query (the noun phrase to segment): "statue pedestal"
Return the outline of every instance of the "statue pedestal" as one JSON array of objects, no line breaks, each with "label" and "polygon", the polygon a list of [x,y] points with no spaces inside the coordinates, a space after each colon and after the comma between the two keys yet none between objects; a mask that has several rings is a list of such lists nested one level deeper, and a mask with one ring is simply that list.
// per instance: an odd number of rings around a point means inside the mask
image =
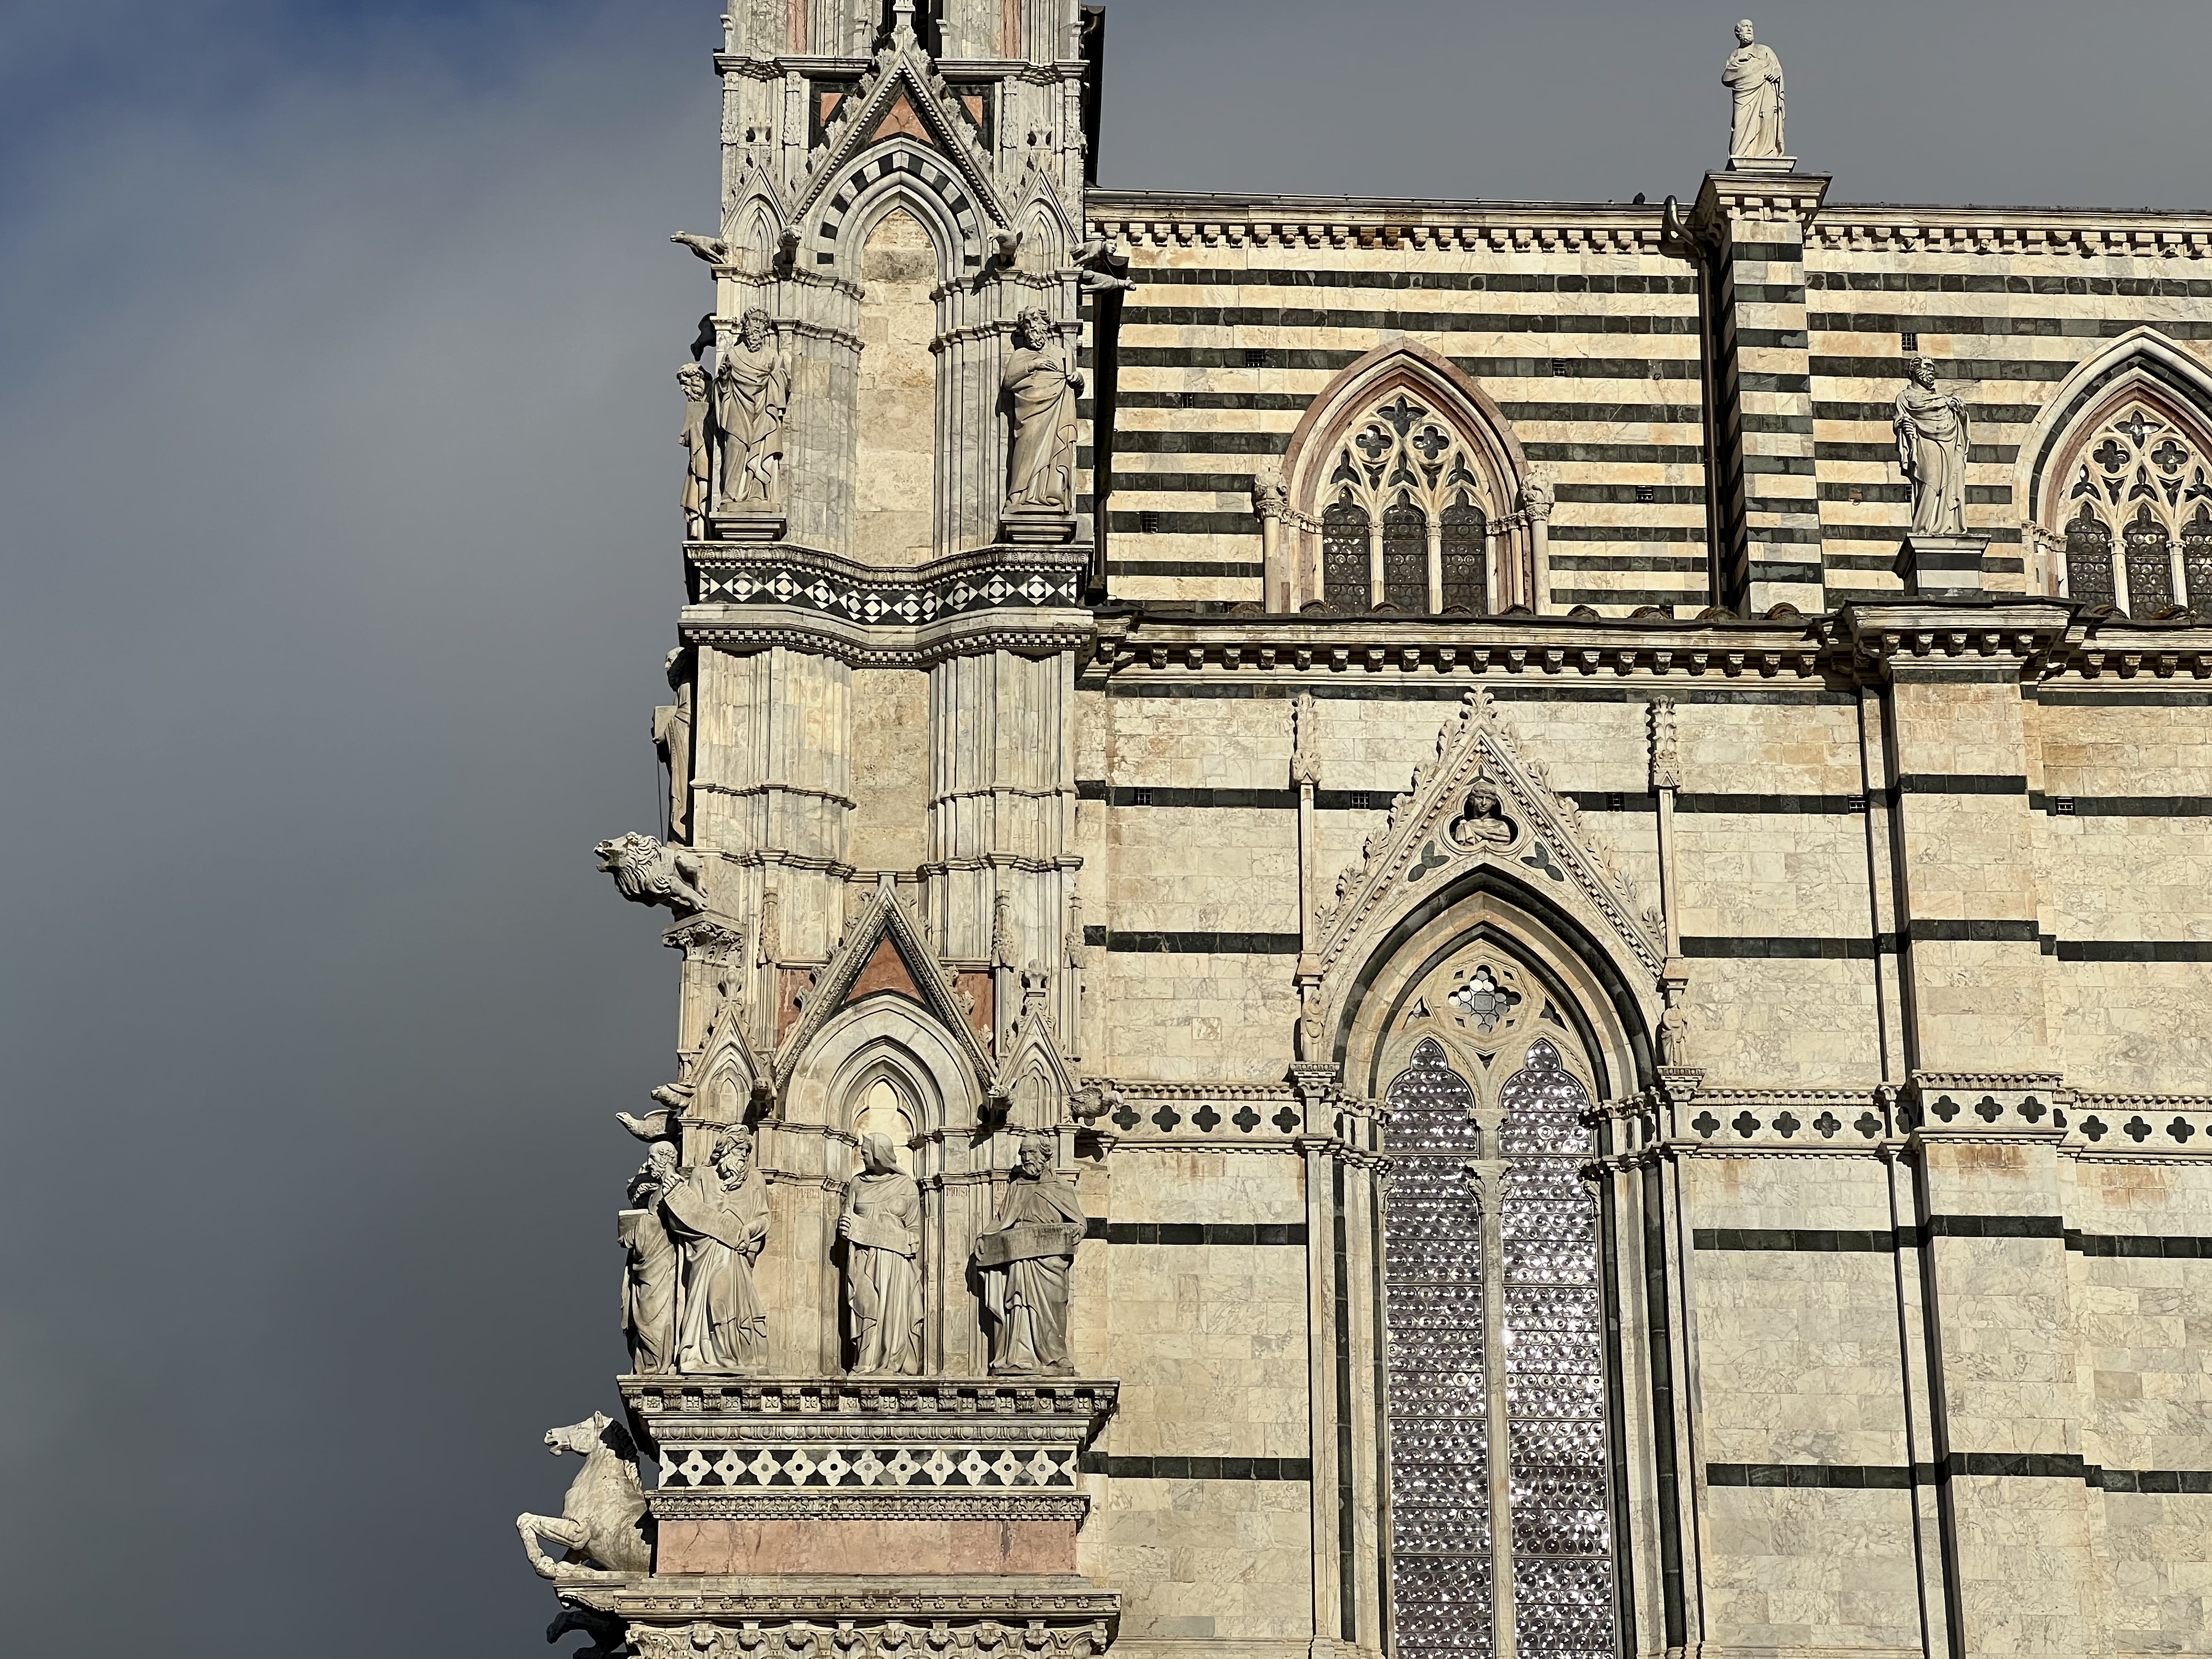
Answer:
[{"label": "statue pedestal", "polygon": [[1904,581],[1907,594],[1934,599],[1977,599],[1983,595],[1982,559],[1990,538],[1984,535],[1942,536],[1908,535],[1902,542],[1892,570]]},{"label": "statue pedestal", "polygon": [[1794,156],[1730,156],[1726,171],[1735,173],[1790,173],[1795,171],[1797,158]]},{"label": "statue pedestal", "polygon": [[622,1620],[643,1659],[741,1659],[739,1632],[776,1637],[769,1651],[831,1659],[830,1637],[848,1659],[915,1659],[933,1628],[946,1636],[943,1659],[1002,1659],[1004,1633],[1026,1632],[1034,1659],[1098,1659],[1117,1629],[1121,1596],[1075,1572],[1075,1536],[1091,1501],[1081,1485],[1080,1455],[1115,1407],[1119,1384],[1114,1379],[931,1377],[761,1378],[730,1375],[631,1376],[619,1382],[642,1451],[659,1460],[659,1486],[647,1495],[656,1540],[652,1574],[617,1583],[562,1583],[562,1599]]},{"label": "statue pedestal", "polygon": [[1073,514],[1053,507],[1019,507],[1005,509],[1000,523],[997,539],[1002,544],[1021,546],[1059,546],[1073,541],[1077,529]]},{"label": "statue pedestal", "polygon": [[724,542],[770,544],[783,540],[788,521],[782,513],[769,507],[726,507],[712,514],[709,520],[714,539]]}]

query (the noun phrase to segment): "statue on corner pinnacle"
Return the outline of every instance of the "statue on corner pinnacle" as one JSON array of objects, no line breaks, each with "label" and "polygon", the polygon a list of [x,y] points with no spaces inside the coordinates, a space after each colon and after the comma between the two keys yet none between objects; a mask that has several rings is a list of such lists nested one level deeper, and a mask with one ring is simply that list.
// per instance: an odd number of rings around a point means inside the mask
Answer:
[{"label": "statue on corner pinnacle", "polygon": [[1723,80],[1734,96],[1729,154],[1731,168],[1746,161],[1768,167],[1787,159],[1784,138],[1784,83],[1782,68],[1773,48],[1755,41],[1754,24],[1747,18],[1735,26],[1738,46],[1726,62]]}]

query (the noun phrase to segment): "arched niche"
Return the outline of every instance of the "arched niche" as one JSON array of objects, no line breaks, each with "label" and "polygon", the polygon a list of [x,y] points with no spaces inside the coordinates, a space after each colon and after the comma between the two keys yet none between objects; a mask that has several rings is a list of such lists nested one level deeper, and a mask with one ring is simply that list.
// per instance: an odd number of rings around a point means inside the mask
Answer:
[{"label": "arched niche", "polygon": [[856,381],[853,489],[849,547],[854,557],[880,566],[909,566],[927,562],[934,553],[939,394],[934,292],[944,258],[926,218],[915,212],[909,195],[890,195],[860,233],[858,330],[861,347]]},{"label": "arched niche", "polygon": [[1475,382],[1439,354],[1416,341],[1402,339],[1376,349],[1340,373],[1305,410],[1284,455],[1284,479],[1290,514],[1267,580],[1270,604],[1294,611],[1316,601],[1350,614],[1386,601],[1401,611],[1430,612],[1452,606],[1497,613],[1516,604],[1540,609],[1535,538],[1518,509],[1529,465],[1506,417]]},{"label": "arched niche", "polygon": [[853,1133],[852,1116],[868,1086],[878,1079],[890,1079],[914,1119],[914,1138],[925,1141],[939,1138],[950,1128],[966,1129],[975,1122],[981,1096],[963,1055],[933,1018],[908,998],[893,992],[878,992],[842,1011],[825,1024],[792,1076],[781,1121],[788,1127],[828,1133],[848,1140]]},{"label": "arched niche", "polygon": [[867,1113],[885,1111],[910,1121],[903,1165],[921,1184],[926,1346],[930,1369],[968,1375],[983,1367],[980,1323],[964,1281],[967,1244],[992,1206],[988,1146],[975,1135],[981,1091],[960,1049],[932,1016],[903,994],[884,990],[837,1012],[808,1045],[787,1086],[782,1112],[761,1127],[762,1164],[771,1182],[772,1230],[757,1276],[771,1309],[778,1361],[833,1374],[845,1363],[840,1252],[836,1229],[848,1184],[859,1167],[857,1144]]}]

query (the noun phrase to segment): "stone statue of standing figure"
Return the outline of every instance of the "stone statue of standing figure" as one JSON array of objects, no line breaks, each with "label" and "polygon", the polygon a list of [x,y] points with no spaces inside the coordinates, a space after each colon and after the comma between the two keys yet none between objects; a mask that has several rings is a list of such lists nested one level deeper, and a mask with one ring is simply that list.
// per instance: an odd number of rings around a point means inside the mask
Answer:
[{"label": "stone statue of standing figure", "polygon": [[647,1159],[629,1184],[629,1207],[618,1216],[618,1239],[627,1253],[622,1303],[623,1328],[634,1374],[665,1374],[674,1368],[679,1253],[659,1215],[660,1201],[680,1185],[676,1148],[669,1140],[652,1144]]},{"label": "stone statue of standing figure", "polygon": [[863,1168],[848,1189],[836,1231],[846,1249],[846,1287],[855,1351],[854,1374],[919,1375],[922,1367],[923,1300],[918,1265],[921,1212],[918,1182],[897,1166],[895,1144],[890,1135],[871,1133],[861,1137],[860,1148]]},{"label": "stone statue of standing figure", "polygon": [[766,1368],[769,1354],[767,1316],[753,1285],[752,1268],[764,1244],[769,1227],[769,1208],[752,1163],[752,1137],[742,1128],[719,1131],[708,1160],[696,1167],[659,1205],[663,1223],[682,1254],[681,1296],[677,1316],[676,1369],[682,1373],[758,1371]]},{"label": "stone statue of standing figure", "polygon": [[984,1306],[992,1321],[989,1371],[993,1375],[1073,1375],[1068,1338],[1073,1263],[1086,1221],[1074,1187],[1051,1168],[1056,1143],[1049,1134],[1025,1134],[1003,1201],[992,1225],[975,1240],[975,1260],[981,1274]]},{"label": "stone statue of standing figure", "polygon": [[1732,163],[1743,160],[1773,160],[1785,157],[1784,75],[1778,57],[1771,47],[1755,41],[1753,22],[1744,19],[1735,27],[1738,46],[1726,62],[1723,80],[1734,96],[1729,156]]},{"label": "stone statue of standing figure", "polygon": [[696,362],[682,364],[677,374],[686,400],[679,441],[686,453],[686,469],[681,499],[687,538],[702,538],[706,517],[711,507],[714,443],[714,421],[708,380],[703,368]]},{"label": "stone statue of standing figure", "polygon": [[756,501],[764,506],[776,500],[779,471],[785,448],[785,427],[792,378],[767,311],[756,307],[744,313],[737,336],[719,349],[715,374],[716,417],[722,436],[722,462],[718,504],[723,508],[739,508]]},{"label": "stone statue of standing figure", "polygon": [[1006,359],[1001,382],[1012,411],[1007,510],[1048,508],[1067,514],[1073,510],[1078,398],[1085,379],[1057,343],[1050,319],[1041,308],[1024,309],[1017,322],[1017,344]]},{"label": "stone statue of standing figure", "polygon": [[1897,394],[1893,422],[1899,465],[1913,491],[1912,534],[1923,536],[1961,536],[1966,533],[1964,508],[1970,435],[1968,420],[1960,398],[1938,390],[1935,361],[1923,356],[1911,362],[1909,380]]}]

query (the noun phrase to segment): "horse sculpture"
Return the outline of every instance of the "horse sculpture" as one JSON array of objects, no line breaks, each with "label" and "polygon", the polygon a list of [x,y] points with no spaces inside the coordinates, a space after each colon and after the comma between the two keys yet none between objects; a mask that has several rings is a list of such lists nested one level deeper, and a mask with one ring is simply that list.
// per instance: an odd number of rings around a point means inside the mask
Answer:
[{"label": "horse sculpture", "polygon": [[[645,1520],[647,1503],[635,1466],[636,1451],[628,1431],[600,1412],[586,1420],[546,1431],[544,1443],[556,1456],[567,1451],[584,1456],[584,1464],[565,1496],[562,1516],[551,1517],[526,1513],[517,1517],[517,1527],[534,1570],[544,1578],[564,1582],[648,1571],[652,1545]],[[566,1553],[560,1562],[550,1559],[540,1547],[540,1539],[552,1541]]]}]

